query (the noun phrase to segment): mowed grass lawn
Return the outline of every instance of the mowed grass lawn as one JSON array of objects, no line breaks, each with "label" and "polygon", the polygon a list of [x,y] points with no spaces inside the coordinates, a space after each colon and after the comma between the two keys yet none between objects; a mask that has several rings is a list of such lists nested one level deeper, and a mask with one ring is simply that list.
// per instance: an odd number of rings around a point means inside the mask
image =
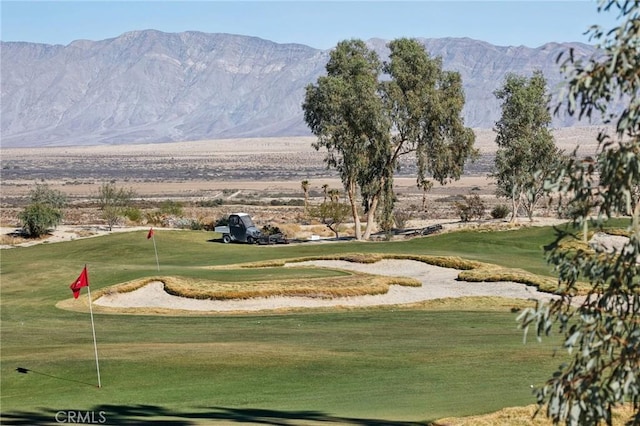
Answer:
[{"label": "mowed grass lawn", "polygon": [[[249,422],[272,424],[422,424],[442,417],[473,415],[535,402],[529,385],[540,385],[564,359],[563,351],[552,357],[557,340],[524,343],[513,312],[506,308],[436,310],[424,308],[383,308],[258,315],[150,316],[94,314],[103,388],[96,388],[96,373],[89,314],[56,309],[55,303],[72,296],[68,287],[87,263],[92,291],[141,277],[164,275],[208,278],[226,272],[201,267],[336,253],[400,253],[460,256],[548,275],[552,272],[543,259],[542,246],[554,239],[552,228],[530,228],[505,232],[460,232],[401,242],[313,244],[267,247],[234,244],[226,245],[210,241],[214,234],[196,231],[155,231],[161,271],[157,273],[153,246],[144,232],[119,233],[104,237],[1,251],[1,401],[2,424],[55,424],[55,415],[59,410],[103,411],[108,424],[151,424],[178,425]],[[259,279],[252,270],[243,279]],[[29,369],[25,375],[15,369]],[[228,271],[225,280],[234,279]]]}]

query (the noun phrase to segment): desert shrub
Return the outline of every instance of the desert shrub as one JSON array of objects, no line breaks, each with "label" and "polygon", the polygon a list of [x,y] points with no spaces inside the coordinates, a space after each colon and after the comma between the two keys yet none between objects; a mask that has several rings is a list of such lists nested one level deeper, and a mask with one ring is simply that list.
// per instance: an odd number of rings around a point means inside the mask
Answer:
[{"label": "desert shrub", "polygon": [[278,227],[280,228],[282,233],[286,235],[288,237],[292,237],[301,232],[301,226],[297,224],[282,224]]},{"label": "desert shrub", "polygon": [[139,208],[129,207],[124,210],[123,215],[132,222],[136,223],[140,223],[142,219],[142,213],[140,209]]},{"label": "desert shrub", "polygon": [[47,233],[49,228],[57,226],[62,220],[63,216],[62,210],[67,204],[66,196],[60,191],[51,189],[45,184],[36,184],[35,188],[29,193],[30,203],[23,211],[19,213],[18,217],[22,224],[24,234],[29,237],[37,238]]},{"label": "desert shrub", "polygon": [[268,224],[268,225],[263,226],[261,230],[262,234],[267,235],[273,235],[282,233],[281,229],[279,227]]},{"label": "desert shrub", "polygon": [[114,225],[121,223],[123,217],[126,210],[130,208],[133,199],[136,195],[135,191],[132,189],[117,188],[116,184],[112,181],[103,183],[98,190],[97,197],[98,204],[102,212],[102,217],[107,223],[110,231]]},{"label": "desert shrub", "polygon": [[196,204],[199,207],[216,207],[220,206],[224,204],[224,200],[220,199],[214,199],[210,200],[205,200],[197,201]]},{"label": "desert shrub", "polygon": [[161,205],[159,210],[163,214],[175,216],[183,216],[183,203],[171,200],[165,200]]},{"label": "desert shrub", "polygon": [[407,223],[412,217],[412,212],[411,208],[407,209],[398,209],[393,211],[393,217],[396,227],[402,229],[406,227]]},{"label": "desert shrub", "polygon": [[202,220],[198,219],[191,219],[189,229],[192,230],[202,230],[206,228],[206,225]]},{"label": "desert shrub", "polygon": [[469,221],[475,218],[482,218],[484,215],[485,205],[478,194],[474,194],[469,196],[463,196],[463,201],[455,203],[454,206],[462,221],[465,222]]},{"label": "desert shrub", "polygon": [[155,225],[159,225],[163,223],[164,217],[159,211],[153,211],[151,212],[146,212],[145,216],[147,223]]},{"label": "desert shrub", "polygon": [[175,219],[167,219],[165,225],[180,229],[189,229],[193,231],[201,231],[205,226],[203,222],[197,219],[189,219],[182,217]]},{"label": "desert shrub", "polygon": [[316,206],[310,206],[308,209],[308,216],[321,222],[335,234],[335,239],[339,238],[340,225],[350,217],[351,209],[349,205],[335,201],[328,201]]},{"label": "desert shrub", "polygon": [[215,223],[214,227],[217,226],[228,226],[229,224],[229,219],[228,214],[225,214],[218,218],[218,219]]},{"label": "desert shrub", "polygon": [[23,231],[27,237],[37,238],[47,233],[50,227],[54,227],[59,224],[62,219],[62,211],[45,203],[32,203],[25,208],[18,216],[22,224]]},{"label": "desert shrub", "polygon": [[36,184],[34,189],[30,191],[29,198],[31,203],[36,203],[48,205],[54,208],[59,209],[64,208],[67,204],[67,198],[65,194],[58,190],[51,189],[47,184]]},{"label": "desert shrub", "polygon": [[492,218],[497,219],[502,219],[506,217],[510,212],[510,210],[508,206],[504,204],[498,204],[492,209],[490,213]]}]

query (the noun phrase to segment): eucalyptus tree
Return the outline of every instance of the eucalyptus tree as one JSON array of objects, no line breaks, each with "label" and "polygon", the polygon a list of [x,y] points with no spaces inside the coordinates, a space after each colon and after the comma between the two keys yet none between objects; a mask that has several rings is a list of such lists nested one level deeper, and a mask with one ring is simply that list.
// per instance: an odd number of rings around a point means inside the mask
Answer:
[{"label": "eucalyptus tree", "polygon": [[[591,38],[599,49],[599,56],[578,61],[570,50],[567,59],[558,58],[568,82],[568,91],[559,107],[580,118],[600,115],[606,125],[616,126],[614,135],[602,130],[598,136],[598,150],[594,158],[571,157],[546,183],[547,190],[563,193],[570,208],[588,204],[597,218],[589,218],[586,214],[573,216],[572,223],[577,230],[588,220],[596,224],[620,214],[629,218],[626,232],[628,239],[623,246],[610,252],[593,250],[587,247],[568,249],[564,241],[579,238],[570,231],[558,233],[556,241],[548,246],[547,255],[559,274],[559,299],[548,305],[540,304],[535,308],[524,311],[520,319],[524,327],[533,326],[539,338],[558,325],[570,357],[536,393],[539,405],[554,422],[575,425],[611,424],[612,409],[622,403],[632,403],[635,411],[627,424],[640,425],[640,201],[636,195],[640,183],[640,77],[640,2],[632,0],[625,1],[599,0],[598,12],[617,10],[619,14],[618,26],[608,32],[596,25],[590,28]],[[590,283],[589,294],[577,307],[570,306],[579,281]],[[613,100],[619,101],[621,108],[611,107]]]},{"label": "eucalyptus tree", "polygon": [[[403,38],[390,42],[390,60],[383,65],[374,51],[369,50],[361,40],[342,41],[332,52],[327,67],[327,76],[320,76],[316,84],[308,85],[304,102],[305,120],[318,139],[313,147],[327,149],[326,163],[339,171],[352,208],[357,239],[369,239],[377,212],[380,216],[377,222],[388,224],[392,218],[394,201],[393,178],[401,155],[412,153],[417,157],[418,172],[417,181],[419,185],[428,184],[427,174],[443,184],[461,176],[465,162],[476,154],[473,145],[475,137],[471,129],[464,127],[461,112],[465,100],[459,73],[443,71],[441,59],[431,57],[417,40]],[[366,220],[365,232],[361,234],[357,197],[359,191]],[[388,78],[383,81],[380,76],[383,69]]]},{"label": "eucalyptus tree", "polygon": [[511,198],[511,221],[515,221],[518,210],[523,207],[531,221],[534,209],[544,193],[542,181],[559,163],[562,153],[556,146],[550,130],[551,116],[545,78],[541,71],[535,71],[530,78],[514,74],[508,74],[502,87],[493,93],[501,101],[502,115],[495,125],[497,150],[492,176],[496,178],[497,196]]},{"label": "eucalyptus tree", "polygon": [[367,48],[364,42],[360,40],[340,41],[332,52],[326,67],[327,75],[319,77],[316,84],[307,85],[303,107],[305,120],[317,140],[313,145],[315,149],[326,148],[325,161],[328,167],[334,167],[339,173],[348,197],[354,222],[355,235],[358,240],[362,238],[358,196],[360,185],[372,175],[379,173],[380,155],[386,154],[389,137],[389,126],[383,112],[383,105],[378,91],[379,85],[378,81],[382,65],[377,54]]},{"label": "eucalyptus tree", "polygon": [[[467,160],[476,158],[477,152],[474,147],[475,136],[472,130],[464,126],[462,115],[465,100],[460,73],[443,70],[441,57],[432,58],[417,39],[400,38],[389,43],[390,57],[383,69],[391,78],[381,84],[386,112],[392,125],[392,133],[388,156],[385,166],[391,173],[397,168],[400,156],[411,153],[416,156],[417,166],[417,185],[425,189],[431,188],[430,176],[441,184],[460,178]],[[392,180],[383,182],[384,202],[383,216],[392,215],[393,205]]]}]

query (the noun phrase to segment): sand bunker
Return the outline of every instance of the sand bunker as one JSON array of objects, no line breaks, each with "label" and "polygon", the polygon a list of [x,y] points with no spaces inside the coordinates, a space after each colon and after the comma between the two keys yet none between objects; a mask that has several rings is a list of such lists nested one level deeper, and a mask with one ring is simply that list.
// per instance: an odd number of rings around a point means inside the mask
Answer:
[{"label": "sand bunker", "polygon": [[513,282],[465,282],[456,280],[459,271],[410,260],[391,260],[387,259],[371,264],[362,264],[343,261],[313,261],[289,264],[285,266],[313,266],[356,271],[388,276],[398,276],[415,278],[422,283],[422,287],[409,287],[392,285],[386,294],[335,298],[331,299],[304,297],[285,297],[281,296],[238,300],[201,300],[171,295],[165,292],[161,282],[153,282],[132,292],[107,294],[97,299],[93,304],[113,308],[156,308],[180,310],[220,312],[245,311],[249,312],[293,308],[346,307],[355,307],[406,304],[435,299],[472,296],[500,296],[510,298],[549,300],[554,296],[540,291],[535,287]]}]

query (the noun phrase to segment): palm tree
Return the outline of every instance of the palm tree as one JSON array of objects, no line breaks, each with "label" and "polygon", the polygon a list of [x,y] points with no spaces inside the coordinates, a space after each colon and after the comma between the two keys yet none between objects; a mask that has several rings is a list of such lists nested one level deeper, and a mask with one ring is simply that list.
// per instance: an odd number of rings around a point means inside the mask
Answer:
[{"label": "palm tree", "polygon": [[336,203],[339,201],[340,195],[340,191],[337,189],[332,189],[328,191],[328,195],[330,196],[332,202]]},{"label": "palm tree", "polygon": [[304,202],[305,210],[308,206],[308,199],[309,193],[308,195],[310,184],[308,180],[303,180],[301,183],[301,187],[304,193]]},{"label": "palm tree", "polygon": [[322,185],[323,192],[324,194],[324,198],[323,202],[326,202],[328,197],[328,195],[329,185],[325,183],[325,184]]}]

